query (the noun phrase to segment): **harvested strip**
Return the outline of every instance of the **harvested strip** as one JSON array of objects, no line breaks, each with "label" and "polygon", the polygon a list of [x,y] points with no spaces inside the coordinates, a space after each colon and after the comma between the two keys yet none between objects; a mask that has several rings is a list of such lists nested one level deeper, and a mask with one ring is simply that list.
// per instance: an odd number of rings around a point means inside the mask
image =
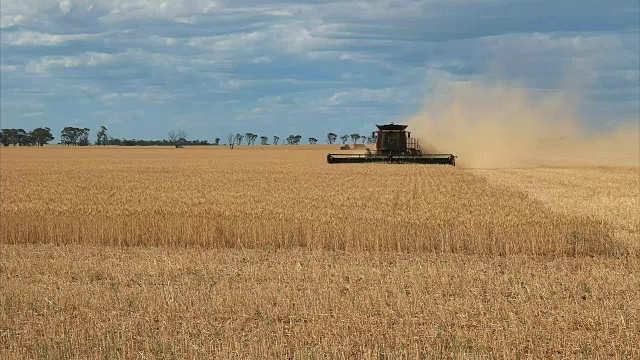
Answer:
[{"label": "harvested strip", "polygon": [[184,358],[376,358],[381,352],[393,358],[479,357],[484,358],[576,358],[588,354],[593,357],[640,358],[640,269],[637,261],[607,258],[486,257],[436,254],[353,254],[291,250],[265,251],[225,249],[137,248],[35,245],[0,245],[0,357],[5,358],[160,358],[172,354]]}]

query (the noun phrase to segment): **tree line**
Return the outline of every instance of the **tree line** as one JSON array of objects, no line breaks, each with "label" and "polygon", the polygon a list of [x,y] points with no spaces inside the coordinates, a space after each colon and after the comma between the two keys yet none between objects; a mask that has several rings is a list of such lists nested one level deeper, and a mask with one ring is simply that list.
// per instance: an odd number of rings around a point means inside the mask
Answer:
[{"label": "tree line", "polygon": [[[368,143],[375,143],[377,140],[377,133],[373,132],[370,136],[366,136],[356,133],[345,135],[338,137],[337,134],[331,132],[326,135],[325,141],[329,144],[333,144],[337,142],[338,138],[345,144],[351,139],[354,145],[360,142],[363,144]],[[236,145],[242,145],[244,139],[245,145],[254,145],[258,135],[252,133],[238,134],[230,133],[227,137],[227,144],[232,148]],[[298,145],[302,140],[302,135],[289,135],[281,144],[294,145]],[[269,145],[269,137],[265,136],[260,136],[260,145]],[[309,137],[307,140],[309,144],[313,145],[318,143],[318,139],[314,137]],[[280,141],[280,136],[273,136],[272,145],[278,145]],[[216,138],[214,145],[219,145],[220,138]]]},{"label": "tree line", "polygon": [[[178,148],[187,145],[220,145],[221,139],[216,137],[212,144],[207,140],[189,140],[186,131],[179,129],[169,131],[166,139],[158,140],[122,139],[114,138],[109,135],[105,126],[101,126],[96,132],[93,144],[104,146],[108,145],[123,146],[174,146]],[[0,129],[0,143],[4,146],[44,146],[55,139],[49,127],[38,127],[28,132],[23,129]],[[227,137],[227,144],[231,149],[236,145],[254,145],[257,139],[260,139],[260,145],[277,145],[281,144],[292,145],[299,145],[302,141],[302,135],[290,135],[281,142],[280,136],[260,136],[250,132],[243,134],[236,134],[230,133]],[[90,128],[64,127],[61,131],[59,144],[67,146],[86,146],[91,145]],[[324,140],[329,144],[334,144],[340,139],[344,145],[350,140],[355,144],[360,143],[376,143],[376,132],[369,136],[364,136],[357,133],[349,134],[338,137],[335,133],[329,132]],[[318,144],[318,139],[310,136],[307,140],[309,144]]]},{"label": "tree line", "polygon": [[53,135],[51,133],[50,128],[45,127],[43,128],[36,128],[28,132],[23,129],[4,129],[0,130],[0,143],[4,146],[15,145],[24,146],[42,146],[48,143],[54,139]]},{"label": "tree line", "polygon": [[[105,126],[101,126],[95,135],[95,141],[92,143],[96,145],[137,146],[149,146],[158,145],[162,146],[205,145],[212,145],[206,140],[186,140],[186,132],[180,130],[175,137],[171,136],[172,132],[170,132],[169,139],[153,140],[128,139],[124,138],[120,139],[109,136]],[[42,146],[49,143],[55,139],[49,127],[39,127],[27,132],[23,129],[6,128],[0,130],[0,143],[4,146]],[[90,137],[90,128],[68,127],[64,127],[61,131],[59,144],[67,146],[88,146],[92,144]]]}]

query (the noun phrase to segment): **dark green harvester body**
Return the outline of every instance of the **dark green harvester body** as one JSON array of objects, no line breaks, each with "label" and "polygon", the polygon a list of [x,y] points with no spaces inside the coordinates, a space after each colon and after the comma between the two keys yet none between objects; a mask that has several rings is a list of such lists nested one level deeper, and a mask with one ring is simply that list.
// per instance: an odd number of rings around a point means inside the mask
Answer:
[{"label": "dark green harvester body", "polygon": [[407,125],[400,125],[391,123],[387,125],[377,125],[378,131],[373,133],[376,135],[376,151],[368,151],[363,154],[327,154],[327,162],[331,164],[342,163],[374,163],[378,162],[391,163],[443,164],[455,166],[455,160],[456,156],[452,154],[423,154],[418,143],[417,139],[410,137],[411,133],[406,131]]}]

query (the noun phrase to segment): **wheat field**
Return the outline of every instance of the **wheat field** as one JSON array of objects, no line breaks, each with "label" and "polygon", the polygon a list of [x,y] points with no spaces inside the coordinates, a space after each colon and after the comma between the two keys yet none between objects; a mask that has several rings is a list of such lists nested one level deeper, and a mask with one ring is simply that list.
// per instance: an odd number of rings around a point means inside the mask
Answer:
[{"label": "wheat field", "polygon": [[1,148],[0,157],[0,358],[27,358],[305,358],[606,357],[640,357],[640,298],[639,257],[640,211],[640,167],[566,167],[518,169],[465,169],[442,166],[368,164],[328,165],[325,161],[327,146],[161,148],[69,148],[52,146],[43,148]]},{"label": "wheat field", "polygon": [[449,166],[430,166],[366,164],[351,166],[325,164],[325,151],[292,151],[204,149],[74,149],[55,148],[51,149],[9,149],[2,152],[3,201],[1,206],[0,235],[7,244],[38,243],[103,245],[157,245],[263,249],[278,248],[302,248],[348,251],[361,250],[411,252],[419,251],[492,255],[529,254],[558,255],[612,255],[625,253],[630,250],[611,237],[610,224],[603,220],[579,214],[563,214],[554,211],[540,201],[520,191],[493,186],[481,176]]}]

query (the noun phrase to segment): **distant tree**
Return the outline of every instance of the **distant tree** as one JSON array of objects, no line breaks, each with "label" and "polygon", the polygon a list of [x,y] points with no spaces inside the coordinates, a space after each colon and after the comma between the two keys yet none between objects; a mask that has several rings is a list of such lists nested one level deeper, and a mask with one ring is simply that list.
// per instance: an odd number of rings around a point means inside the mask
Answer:
[{"label": "distant tree", "polygon": [[17,134],[18,140],[18,144],[21,146],[29,146],[32,144],[32,140],[28,132],[27,132],[23,129],[18,129]]},{"label": "distant tree", "polygon": [[185,130],[179,129],[178,130],[180,146],[182,146],[187,143],[188,134],[187,134]]},{"label": "distant tree", "polygon": [[28,132],[24,140],[25,147],[26,146],[41,146],[39,145],[38,145],[38,141],[31,131],[29,132]]},{"label": "distant tree", "polygon": [[244,137],[244,136],[240,134],[236,134],[235,140],[236,140],[235,142],[236,144],[241,145],[242,141]]},{"label": "distant tree", "polygon": [[244,136],[245,138],[248,146],[252,144],[252,141],[254,134],[249,132],[247,134],[246,132]]},{"label": "distant tree", "polygon": [[354,145],[355,145],[360,138],[360,135],[358,133],[354,133],[350,135],[350,136],[352,140]]},{"label": "distant tree", "polygon": [[[132,139],[126,139],[124,138],[120,139],[109,137],[108,141],[108,145],[127,146],[175,146],[175,143],[170,142],[168,139],[154,140]],[[177,138],[176,143],[182,141],[182,145],[209,145],[208,140],[188,140],[184,138]]]},{"label": "distant tree", "polygon": [[64,127],[61,131],[61,135],[60,139],[62,144],[69,146],[76,143],[75,142],[73,128],[71,127]]},{"label": "distant tree", "polygon": [[34,129],[29,133],[30,137],[34,143],[34,145],[41,146],[48,143],[48,142],[53,140],[54,138],[51,132],[50,128],[46,127],[44,128],[36,128]]},{"label": "distant tree", "polygon": [[308,137],[309,144],[313,145],[317,143],[318,140],[316,138],[312,137],[310,137],[309,139]]},{"label": "distant tree", "polygon": [[107,128],[104,126],[100,126],[100,130],[96,133],[96,145],[101,145],[106,146],[108,141]]},{"label": "distant tree", "polygon": [[88,145],[88,141],[89,129],[85,128],[83,129],[75,127],[65,127],[61,132],[61,142],[66,145],[70,146],[71,145],[75,146],[80,144],[84,145]]},{"label": "distant tree", "polygon": [[5,132],[6,135],[5,135],[9,140],[9,144],[16,146],[18,143],[18,129],[6,129]]},{"label": "distant tree", "polygon": [[0,142],[5,146],[11,145],[16,146],[18,145],[22,146],[26,146],[35,145],[35,141],[32,136],[23,129],[2,129],[1,133],[1,137]]},{"label": "distant tree", "polygon": [[60,144],[69,145],[71,141],[70,142],[69,133],[66,131],[64,131],[68,128],[63,128],[65,129],[61,130],[60,137]]},{"label": "distant tree", "polygon": [[214,141],[214,145],[218,146],[221,139],[217,137],[216,137]]},{"label": "distant tree", "polygon": [[15,138],[15,142],[14,145],[27,146],[28,146],[30,142],[28,137],[28,133],[23,129],[16,129],[15,133],[14,134]]},{"label": "distant tree", "polygon": [[360,137],[360,141],[361,140],[364,145],[365,143],[368,139],[368,137],[363,135],[363,136]]},{"label": "distant tree", "polygon": [[277,136],[273,136],[273,141],[274,145],[278,145],[278,142],[280,138]]},{"label": "distant tree", "polygon": [[232,134],[234,133],[229,133],[227,137],[228,141],[228,146],[232,149],[234,148],[234,144],[236,139],[236,135]]},{"label": "distant tree", "polygon": [[268,145],[268,137],[266,136],[262,136],[260,137],[261,141],[261,145]]},{"label": "distant tree", "polygon": [[335,133],[331,133],[331,132],[327,134],[327,136],[326,140],[328,144],[334,144],[337,139],[337,135]]},{"label": "distant tree", "polygon": [[179,140],[179,146],[182,147],[187,143],[187,138],[188,136],[185,130],[179,129],[178,128],[178,133],[179,137],[178,142]]},{"label": "distant tree", "polygon": [[175,129],[177,130],[173,130],[169,131],[168,135],[169,143],[173,145],[177,148],[182,148],[187,142],[187,132],[181,129]]},{"label": "distant tree", "polygon": [[123,144],[121,144],[121,139],[110,137],[112,136],[109,136],[107,141],[107,145],[115,145],[119,146]]},{"label": "distant tree", "polygon": [[177,145],[178,138],[179,138],[177,130],[170,130],[167,135],[168,137],[169,142],[173,145]]},{"label": "distant tree", "polygon": [[28,142],[27,136],[27,132],[22,129],[15,129],[14,135],[15,141],[13,145],[27,146]]},{"label": "distant tree", "polygon": [[254,134],[253,133],[251,141],[251,145],[254,145],[256,140],[258,137],[258,135]]},{"label": "distant tree", "polygon": [[17,130],[15,129],[2,129],[2,136],[1,141],[3,146],[15,145],[17,144],[16,135]]},{"label": "distant tree", "polygon": [[339,138],[341,139],[343,144],[346,144],[347,140],[348,142],[349,136],[350,135],[344,135]]},{"label": "distant tree", "polygon": [[298,145],[302,138],[302,136],[300,135],[289,135],[286,140],[289,145]]},{"label": "distant tree", "polygon": [[78,130],[79,135],[78,136],[77,141],[77,145],[80,146],[87,146],[90,144],[89,137],[90,129],[86,128],[83,128]]}]

